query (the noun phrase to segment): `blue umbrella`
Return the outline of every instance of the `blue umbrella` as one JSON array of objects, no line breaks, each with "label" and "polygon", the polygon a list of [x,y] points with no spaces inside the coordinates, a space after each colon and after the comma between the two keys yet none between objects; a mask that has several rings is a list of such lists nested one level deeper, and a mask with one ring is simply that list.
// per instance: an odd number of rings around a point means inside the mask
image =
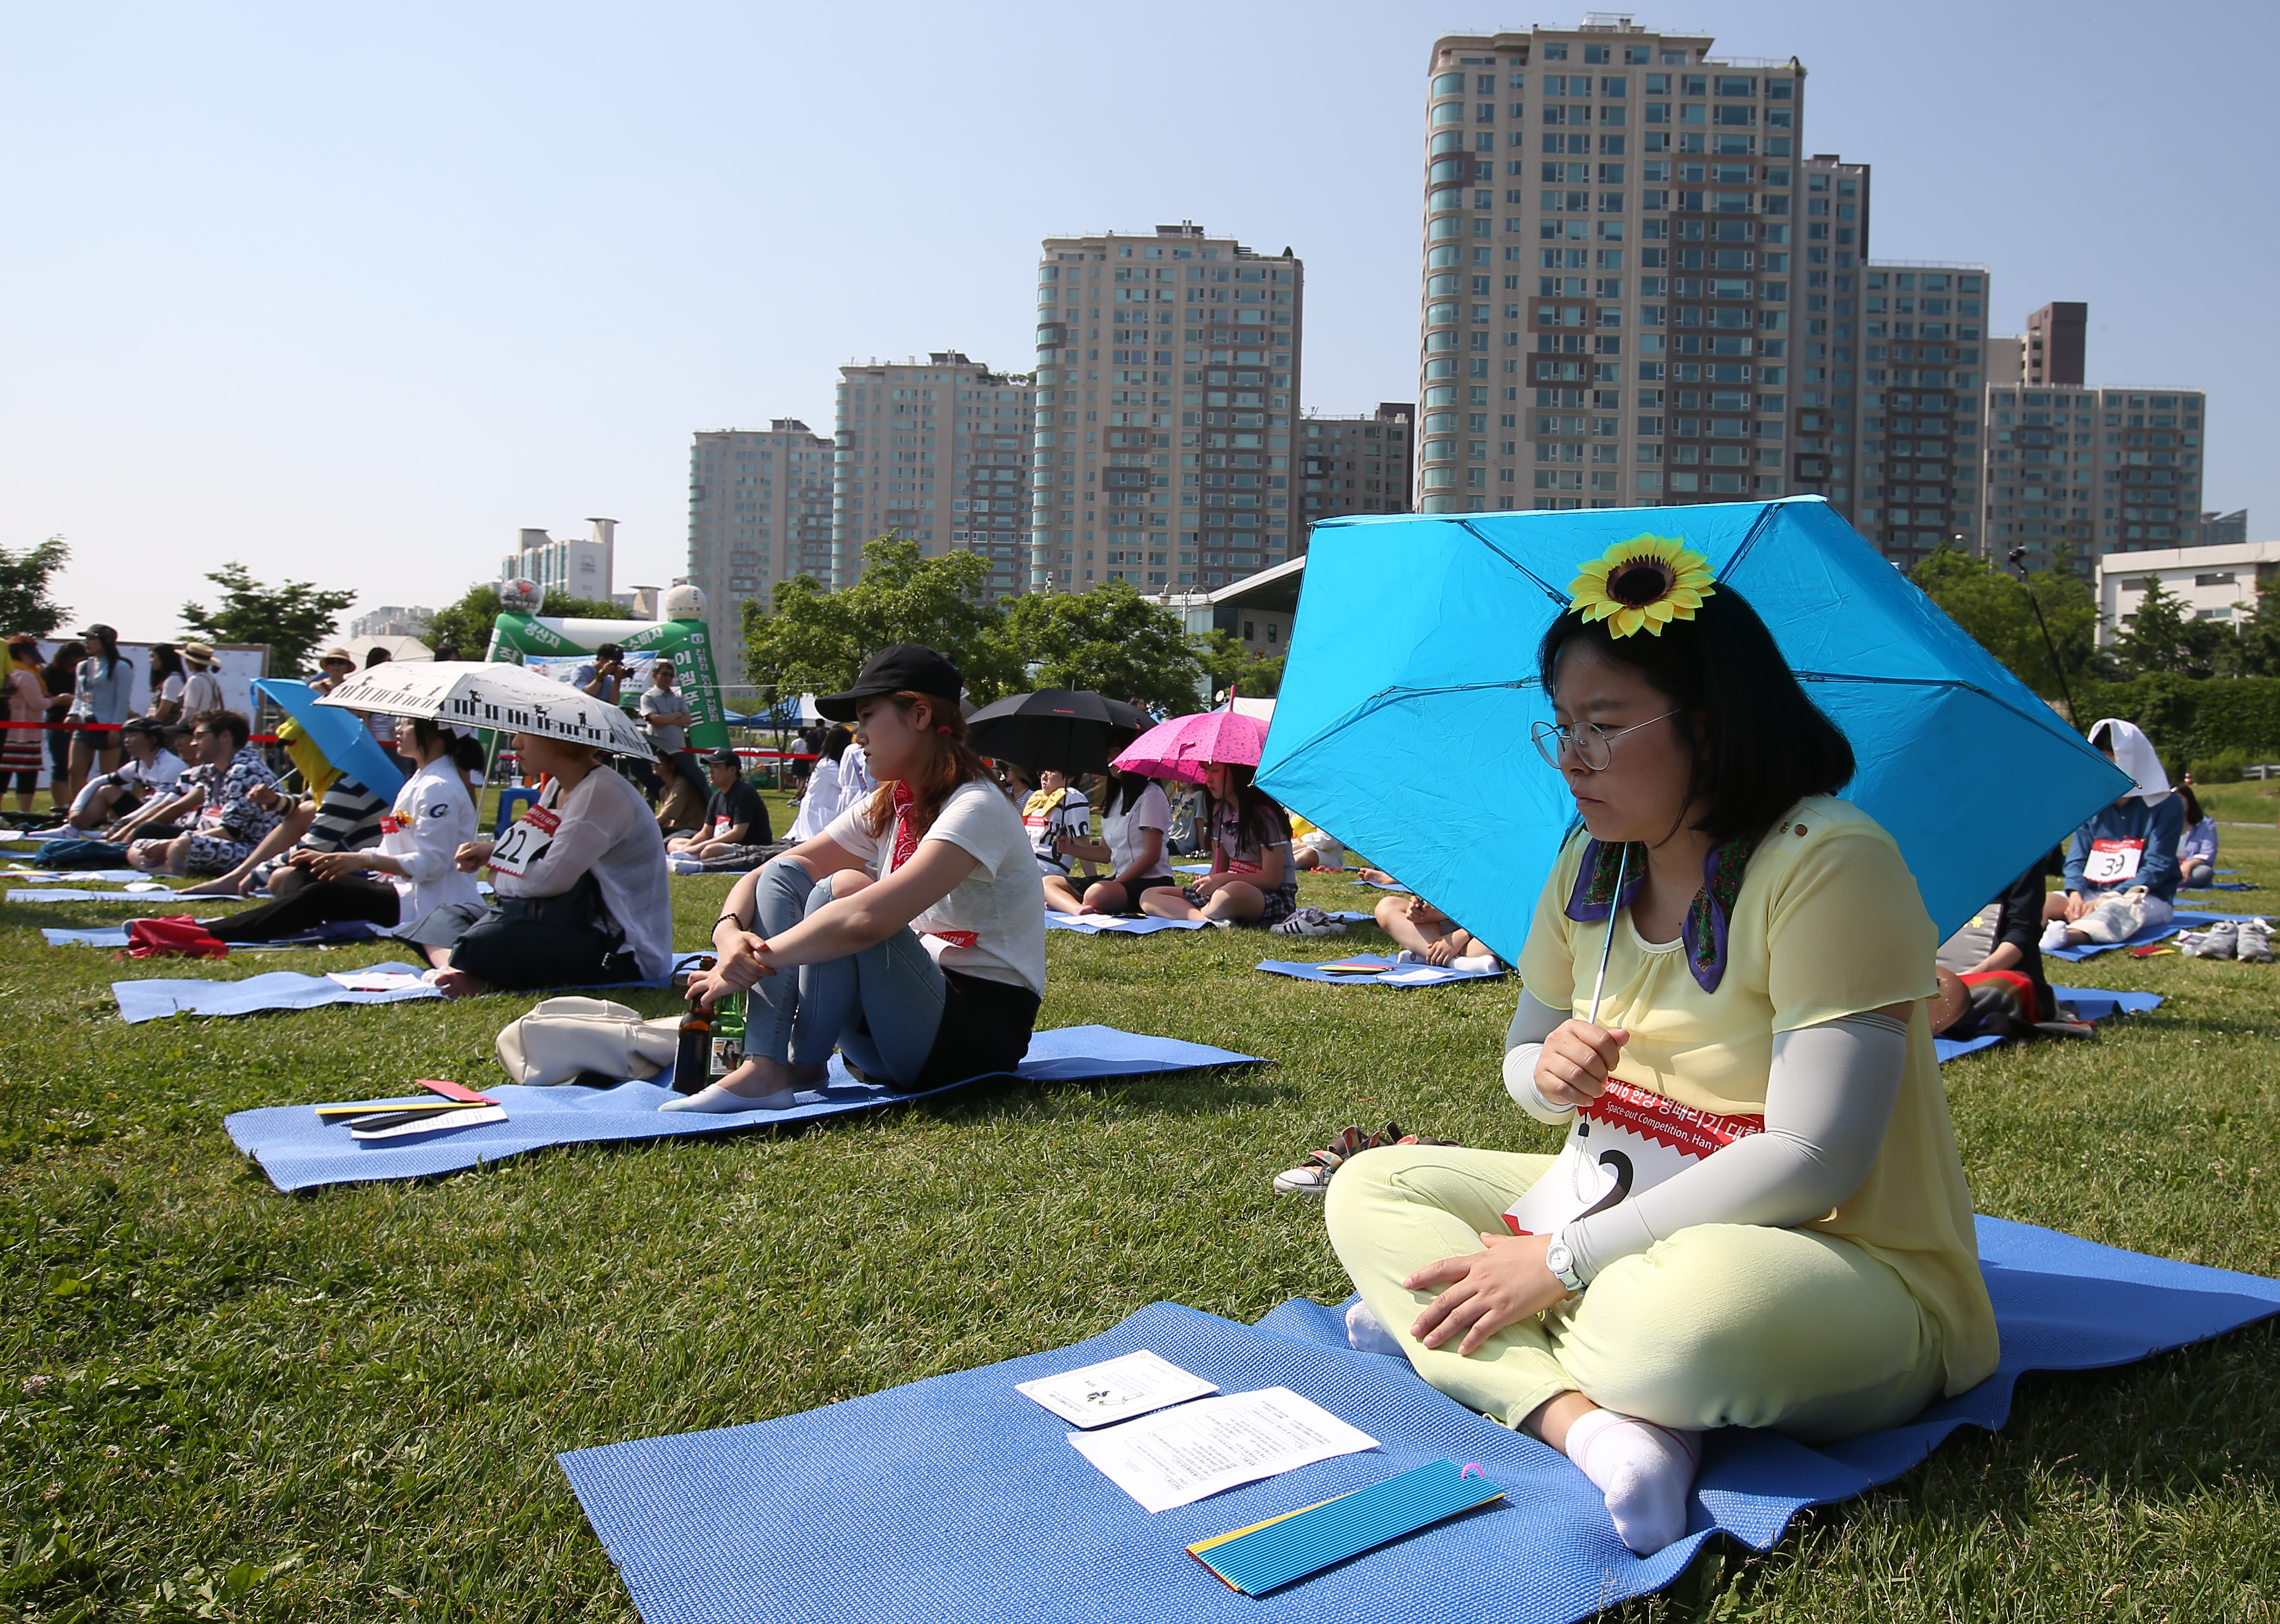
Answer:
[{"label": "blue umbrella", "polygon": [[307,682],[292,679],[260,679],[253,686],[282,708],[335,767],[385,800],[392,799],[404,781],[404,775],[391,762],[361,720],[350,712],[318,706],[316,694]]},{"label": "blue umbrella", "polygon": [[1466,925],[1508,960],[1518,957],[1541,889],[1575,816],[1572,797],[1529,743],[1529,727],[1552,714],[1536,673],[1536,650],[1582,564],[1643,533],[1679,539],[1749,598],[1810,696],[1851,739],[1858,771],[1844,792],[1894,836],[1940,933],[1950,934],[2087,816],[2129,789],[2130,782],[1816,497],[1683,507],[1326,520],[1313,532],[1298,623],[1258,781],[1287,805],[1329,829]]}]

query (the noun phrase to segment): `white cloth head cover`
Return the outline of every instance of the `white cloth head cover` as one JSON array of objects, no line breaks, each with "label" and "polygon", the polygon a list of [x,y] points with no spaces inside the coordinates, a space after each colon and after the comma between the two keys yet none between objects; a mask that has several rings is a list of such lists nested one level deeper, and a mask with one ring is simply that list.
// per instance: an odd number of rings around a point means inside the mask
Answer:
[{"label": "white cloth head cover", "polygon": [[2137,726],[2121,719],[2107,718],[2095,722],[2088,735],[2094,746],[2103,736],[2111,746],[2116,765],[2134,780],[2136,788],[2130,793],[2145,800],[2149,805],[2158,804],[2172,792],[2164,767],[2148,735]]}]

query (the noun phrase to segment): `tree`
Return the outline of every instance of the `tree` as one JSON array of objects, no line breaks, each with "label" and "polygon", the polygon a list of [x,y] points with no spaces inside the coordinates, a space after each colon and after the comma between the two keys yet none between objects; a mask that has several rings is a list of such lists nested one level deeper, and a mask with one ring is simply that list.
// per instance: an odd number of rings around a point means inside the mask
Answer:
[{"label": "tree", "polygon": [[2280,676],[2280,577],[2267,578],[2261,575],[2256,584],[2256,599],[2248,617],[2240,623],[2240,630],[2229,653],[2235,673],[2248,676]]},{"label": "tree", "polygon": [[19,554],[0,546],[0,635],[29,634],[43,637],[63,624],[69,607],[54,602],[48,596],[52,578],[69,558],[69,549],[61,535],[54,535]]},{"label": "tree", "polygon": [[882,647],[905,642],[928,645],[957,665],[976,704],[1020,689],[1022,668],[1004,637],[1001,612],[983,602],[990,561],[969,551],[930,558],[891,533],[865,544],[863,575],[855,585],[835,594],[805,575],[780,581],[768,611],[749,599],[743,608],[748,678],[781,694],[838,691],[851,686],[866,659]]},{"label": "tree", "polygon": [[1119,580],[1080,594],[1037,594],[1014,598],[1005,613],[1005,637],[1033,686],[1083,689],[1182,714],[1202,704],[1205,668],[1178,613],[1145,597],[1129,582]]},{"label": "tree", "polygon": [[325,589],[305,581],[289,581],[272,589],[255,581],[242,564],[234,561],[203,577],[223,589],[220,609],[211,612],[198,604],[186,602],[181,610],[183,624],[191,635],[212,642],[269,645],[271,675],[297,674],[306,667],[311,650],[333,633],[338,613],[354,600],[354,592]]},{"label": "tree", "polygon": [[[471,587],[460,600],[435,612],[430,621],[427,641],[436,650],[451,648],[461,660],[484,659],[501,604],[497,584],[484,583]],[[609,600],[592,600],[550,594],[541,607],[547,615],[572,619],[632,620],[630,609]]]},{"label": "tree", "polygon": [[2062,548],[2051,568],[2022,582],[1991,562],[1944,544],[1915,568],[1911,579],[1969,635],[2035,692],[2046,698],[2058,698],[2065,690],[2036,616],[2037,604],[2068,681],[2076,684],[2104,674],[2110,664],[2096,647],[2097,607],[2089,585],[2072,571]]},{"label": "tree", "polygon": [[2130,674],[2168,673],[2199,679],[2215,675],[2221,664],[2230,667],[2237,637],[2219,621],[2193,619],[2182,601],[2164,589],[2158,576],[2148,578],[2145,593],[2134,612],[2122,617],[2113,650],[2122,667]]}]

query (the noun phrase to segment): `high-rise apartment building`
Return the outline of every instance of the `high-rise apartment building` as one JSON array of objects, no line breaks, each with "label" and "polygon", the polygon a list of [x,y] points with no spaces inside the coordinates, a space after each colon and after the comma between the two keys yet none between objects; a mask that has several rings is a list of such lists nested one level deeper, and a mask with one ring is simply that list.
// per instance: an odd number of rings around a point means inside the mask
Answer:
[{"label": "high-rise apartment building", "polygon": [[2086,573],[2097,555],[2165,549],[2199,545],[2206,410],[2203,393],[2174,389],[2034,389],[2023,387],[1991,390],[1988,403],[1988,542],[1992,553],[2024,545],[2037,568],[2047,565],[2057,543],[2071,543],[2076,569]]},{"label": "high-rise apartment building", "polygon": [[609,600],[613,591],[615,520],[594,517],[587,521],[592,527],[590,540],[553,539],[546,529],[525,527],[520,531],[517,550],[501,559],[499,580],[528,579],[550,593],[599,600]]},{"label": "high-rise apartment building", "polygon": [[2053,302],[2031,313],[2022,342],[2022,381],[2029,386],[2080,387],[2084,381],[2087,304],[2080,302]]},{"label": "high-rise apartment building", "polygon": [[1892,561],[1909,570],[1943,543],[1982,551],[1980,478],[1983,451],[1990,273],[1984,265],[1926,261],[1876,260],[1862,272],[1859,294],[1860,407],[1852,523]]},{"label": "high-rise apartment building", "polygon": [[1426,106],[1419,509],[1428,512],[1621,505],[1764,497],[1789,490],[1794,292],[1808,263],[1834,271],[1862,252],[1829,241],[1801,262],[1797,207],[1805,71],[1795,60],[1717,59],[1707,35],[1655,34],[1618,16],[1578,27],[1441,38],[1432,49]]},{"label": "high-rise apartment building", "polygon": [[862,544],[891,531],[932,556],[959,548],[990,558],[990,599],[1022,590],[1022,556],[1029,531],[1025,443],[1033,401],[1029,379],[997,372],[956,350],[931,352],[928,361],[843,366],[836,392],[837,466],[833,497],[832,587],[843,589],[860,578]]},{"label": "high-rise apartment building", "polygon": [[687,579],[705,592],[706,622],[724,674],[741,671],[742,660],[728,653],[739,645],[743,600],[770,601],[775,583],[802,574],[828,582],[831,553],[830,510],[834,443],[796,418],[779,418],[764,431],[733,429],[697,433],[690,454]]},{"label": "high-rise apartment building", "polygon": [[1871,167],[1832,154],[1816,154],[1801,162],[1806,265],[1798,304],[1797,367],[1790,492],[1822,495],[1839,513],[1852,520],[1859,511],[1856,421],[1861,267],[1868,262]]},{"label": "high-rise apartment building", "polygon": [[1345,416],[1305,415],[1298,431],[1295,450],[1300,463],[1299,479],[1303,485],[1301,519],[1306,523],[1343,513],[1398,513],[1410,512],[1411,431],[1415,412],[1412,403],[1382,403],[1373,413]]},{"label": "high-rise apartment building", "polygon": [[1291,435],[1300,394],[1305,266],[1288,250],[1270,257],[1185,221],[1142,236],[1111,233],[1046,238],[1038,265],[1037,358],[1029,589],[1080,591],[1120,577],[1148,589],[1220,585],[1303,552],[1306,531],[1294,496]]}]

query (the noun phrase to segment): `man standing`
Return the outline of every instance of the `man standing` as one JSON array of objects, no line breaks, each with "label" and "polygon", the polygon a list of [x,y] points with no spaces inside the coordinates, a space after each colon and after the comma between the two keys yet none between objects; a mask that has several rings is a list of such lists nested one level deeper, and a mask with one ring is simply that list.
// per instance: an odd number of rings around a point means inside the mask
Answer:
[{"label": "man standing", "polygon": [[183,643],[179,650],[189,673],[179,715],[181,720],[195,725],[197,719],[209,712],[221,710],[225,704],[222,688],[215,669],[217,663],[214,649],[208,643],[195,641]]},{"label": "man standing", "polygon": [[674,668],[670,660],[661,658],[653,662],[651,685],[640,695],[639,708],[668,788],[657,814],[661,827],[669,832],[699,827],[704,815],[705,776],[686,743],[686,731],[694,717],[683,697],[674,686]]}]

